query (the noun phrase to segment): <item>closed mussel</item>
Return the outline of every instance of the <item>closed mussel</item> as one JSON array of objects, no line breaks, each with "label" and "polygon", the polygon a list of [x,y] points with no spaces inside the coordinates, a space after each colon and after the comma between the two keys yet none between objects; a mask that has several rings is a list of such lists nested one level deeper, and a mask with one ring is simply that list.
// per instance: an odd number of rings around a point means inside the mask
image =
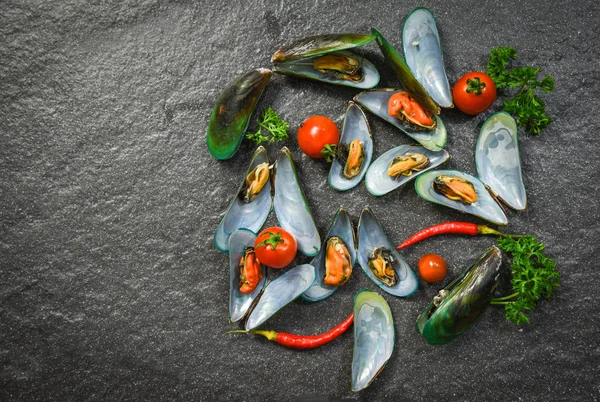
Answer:
[{"label": "closed mussel", "polygon": [[373,88],[378,84],[380,77],[378,72],[374,65],[365,58],[347,49],[364,45],[376,39],[373,34],[327,34],[307,37],[299,39],[281,48],[273,55],[271,60],[274,64],[273,71],[292,76],[317,80],[333,84],[349,86],[359,88]]},{"label": "closed mussel", "polygon": [[210,154],[214,157],[221,160],[231,158],[239,148],[255,107],[270,78],[271,70],[259,68],[250,71],[239,77],[224,90],[219,97],[211,115],[207,130],[207,143]]},{"label": "closed mussel", "polygon": [[502,258],[500,250],[496,246],[492,246],[483,253],[474,264],[442,290],[417,318],[416,327],[419,333],[432,345],[441,345],[449,342],[464,332],[472,326],[486,309],[490,302],[497,285]]}]

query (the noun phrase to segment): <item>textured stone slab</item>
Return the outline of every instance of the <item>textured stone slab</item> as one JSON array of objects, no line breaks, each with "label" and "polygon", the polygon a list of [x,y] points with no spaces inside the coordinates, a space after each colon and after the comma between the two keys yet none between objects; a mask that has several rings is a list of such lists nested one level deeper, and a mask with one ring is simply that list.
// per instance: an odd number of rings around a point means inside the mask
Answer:
[{"label": "textured stone slab", "polygon": [[[508,211],[508,231],[533,233],[543,240],[562,274],[562,285],[555,298],[532,313],[532,324],[519,329],[505,320],[500,310],[489,309],[475,327],[445,347],[430,347],[416,332],[413,321],[439,288],[421,283],[418,293],[404,300],[381,293],[392,309],[396,331],[396,350],[381,376],[361,394],[350,393],[352,331],[321,349],[299,352],[245,334],[222,335],[240,326],[228,323],[228,256],[213,249],[212,235],[240,182],[255,146],[245,142],[232,160],[216,162],[205,149],[208,117],[220,92],[235,77],[251,68],[270,67],[270,57],[281,45],[302,36],[334,32],[369,32],[375,26],[400,50],[402,21],[414,5],[378,0],[371,2],[184,2],[133,1],[3,2],[0,6],[0,318],[0,400],[24,400],[314,400],[599,400],[600,348],[598,337],[598,245],[600,241],[598,187],[598,101],[599,5],[585,0],[551,5],[544,1],[428,4],[436,16],[450,82],[469,70],[484,69],[489,49],[503,44],[517,47],[519,62],[538,66],[556,78],[556,90],[543,98],[554,121],[539,138],[519,132],[519,145],[529,206],[526,212]],[[297,128],[308,115],[324,114],[341,125],[346,106],[357,90],[274,75],[257,108],[272,106],[291,124],[290,148],[319,231],[325,233],[338,206],[344,206],[356,221],[364,206],[372,207],[392,242],[400,242],[418,229],[447,220],[478,220],[421,200],[410,185],[377,199],[362,184],[342,194],[327,186],[328,165],[302,156],[294,138]],[[341,290],[320,303],[295,302],[268,323],[271,329],[311,335],[326,331],[349,315],[357,290],[377,288],[355,266],[355,274]],[[452,159],[444,167],[475,173],[474,151],[480,124],[503,104],[501,96],[490,111],[472,118],[452,109],[443,111]],[[413,268],[422,254],[435,252],[447,259],[451,275],[459,272],[495,239],[451,236],[427,240],[402,253]],[[413,142],[383,121],[368,116],[374,139],[374,159],[392,147]],[[380,87],[398,85],[374,43],[358,50],[375,63],[382,75]],[[271,144],[268,153],[274,159],[281,146]],[[294,264],[308,263],[308,257],[298,257]]]}]

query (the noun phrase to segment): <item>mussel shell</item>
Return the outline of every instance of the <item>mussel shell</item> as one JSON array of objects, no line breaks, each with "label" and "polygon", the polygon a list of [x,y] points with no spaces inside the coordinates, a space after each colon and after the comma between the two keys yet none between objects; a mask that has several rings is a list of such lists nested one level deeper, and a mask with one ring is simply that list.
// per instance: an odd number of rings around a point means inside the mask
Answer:
[{"label": "mussel shell", "polygon": [[406,64],[402,58],[389,42],[383,36],[378,30],[372,28],[372,32],[376,35],[376,40],[389,65],[391,66],[403,88],[415,99],[428,114],[439,114],[440,110],[438,106],[416,78],[411,70]]},{"label": "mussel shell", "polygon": [[354,307],[354,344],[352,366],[352,391],[356,392],[368,387],[378,374],[380,374],[391,356],[394,348],[395,338],[394,322],[390,308],[385,299],[375,292],[366,289],[361,291],[355,296]]},{"label": "mussel shell", "polygon": [[332,52],[356,47],[364,45],[374,40],[375,34],[345,34],[327,34],[310,36],[298,39],[291,43],[282,47],[272,56],[271,61],[277,63],[316,56]]},{"label": "mussel shell", "polygon": [[259,68],[250,71],[239,77],[224,90],[219,97],[211,115],[207,130],[207,143],[210,154],[214,157],[221,160],[227,159],[233,156],[239,147],[249,123],[250,118],[261,95],[269,80],[271,71],[263,68]]},{"label": "mussel shell", "polygon": [[273,67],[273,71],[279,73],[292,76],[311,79],[338,85],[342,85],[357,88],[365,89],[374,87],[379,83],[380,77],[379,73],[374,65],[369,60],[350,51],[342,50],[335,53],[354,58],[360,63],[362,71],[363,77],[361,81],[355,81],[334,76],[330,73],[321,72],[313,68],[313,60],[321,55],[286,62],[276,63]]},{"label": "mussel shell", "polygon": [[[426,172],[418,176],[415,182],[415,189],[418,195],[428,201],[449,207],[459,211],[474,215],[498,225],[506,225],[508,220],[504,212],[487,190],[482,182],[476,177],[460,171],[452,170],[437,170]],[[459,201],[451,200],[434,190],[432,184],[436,177],[442,175],[457,176],[466,180],[473,184],[477,197],[477,201],[471,204],[466,205]]]},{"label": "mussel shell", "polygon": [[258,327],[287,305],[297,298],[311,286],[316,277],[316,272],[314,266],[307,264],[303,264],[290,269],[285,273],[267,285],[264,290],[256,305],[251,312],[245,324],[245,330],[249,331]]},{"label": "mussel shell", "polygon": [[527,199],[522,176],[517,137],[517,126],[515,121],[508,113],[500,112],[492,115],[483,123],[477,143],[475,158],[479,178],[490,188],[493,193],[510,207],[516,210],[524,210],[527,206]]},{"label": "mussel shell", "polygon": [[436,103],[443,107],[453,107],[452,95],[444,66],[440,40],[433,12],[425,8],[416,8],[409,15],[405,21],[403,28],[403,46],[406,63],[416,78]]},{"label": "mussel shell", "polygon": [[350,218],[345,209],[339,208],[335,216],[332,224],[325,238],[322,246],[319,252],[313,259],[310,264],[316,268],[316,279],[310,288],[302,294],[302,299],[312,302],[323,300],[328,297],[341,287],[338,286],[330,286],[323,283],[325,275],[325,260],[327,252],[326,241],[333,236],[337,236],[343,240],[350,255],[353,266],[356,261],[355,237]]},{"label": "mussel shell", "polygon": [[447,139],[447,134],[445,126],[443,122],[439,116],[435,115],[436,127],[432,130],[425,130],[427,129],[418,130],[416,126],[410,125],[396,117],[390,116],[388,112],[388,103],[391,96],[396,93],[403,90],[386,88],[387,89],[376,89],[362,92],[354,97],[354,101],[375,115],[393,125],[404,133],[412,138],[428,149],[434,151],[439,151],[445,147]]},{"label": "mussel shell", "polygon": [[[359,220],[358,229],[358,261],[361,267],[367,276],[383,290],[395,296],[405,297],[411,295],[417,291],[418,287],[418,281],[415,274],[404,259],[386,237],[379,223],[369,208],[365,208],[362,212]],[[398,280],[394,286],[388,287],[375,277],[368,266],[368,260],[374,250],[380,247],[384,247],[390,250],[395,261],[392,264],[397,276]]]},{"label": "mussel shell", "polygon": [[416,327],[419,333],[432,345],[441,345],[449,342],[464,332],[473,325],[485,310],[489,304],[497,285],[502,259],[501,252],[496,246],[492,246],[483,253],[474,264],[445,288],[449,293],[443,301],[435,309],[432,301],[419,316],[416,322]]},{"label": "mussel shell", "polygon": [[[450,154],[444,150],[433,152],[421,146],[401,145],[386,152],[374,161],[368,169],[365,179],[365,183],[368,191],[375,196],[381,196],[390,192],[415,178],[420,174],[435,168],[450,159]],[[424,155],[429,158],[429,164],[420,171],[415,171],[409,176],[400,176],[395,178],[388,176],[387,171],[391,163],[396,157],[408,154],[409,153],[419,153]]]},{"label": "mussel shell", "polygon": [[300,186],[295,167],[290,151],[285,146],[281,151],[276,164],[275,183],[275,192],[273,202],[276,215],[279,223],[281,227],[291,233],[297,241],[298,250],[307,256],[315,256],[319,251],[321,242],[319,234],[307,201]]},{"label": "mussel shell", "polygon": [[344,162],[338,158],[335,158],[331,166],[328,180],[331,187],[339,191],[346,191],[356,186],[362,179],[366,173],[371,162],[373,151],[373,141],[369,125],[366,117],[362,109],[355,103],[350,101],[347,108],[340,138],[340,143],[350,144],[353,140],[358,139],[362,144],[364,152],[364,160],[358,175],[350,179],[346,178],[343,174]]},{"label": "mussel shell", "polygon": [[239,266],[240,260],[243,255],[246,248],[253,247],[256,238],[256,234],[249,230],[245,229],[239,229],[232,233],[229,239],[229,257],[230,285],[229,308],[229,317],[231,322],[237,322],[245,316],[253,302],[260,293],[266,283],[267,270],[263,264],[263,278],[252,293],[248,294],[241,293],[239,284],[240,280],[240,270]]},{"label": "mussel shell", "polygon": [[214,235],[214,243],[216,248],[222,252],[229,252],[229,236],[238,229],[245,228],[257,233],[261,228],[266,220],[270,212],[272,204],[271,189],[271,183],[269,179],[261,191],[255,199],[251,203],[246,203],[238,198],[238,194],[244,188],[246,183],[245,178],[256,166],[264,162],[269,163],[268,156],[264,147],[260,146],[255,152],[239,189],[233,199],[218,227]]}]

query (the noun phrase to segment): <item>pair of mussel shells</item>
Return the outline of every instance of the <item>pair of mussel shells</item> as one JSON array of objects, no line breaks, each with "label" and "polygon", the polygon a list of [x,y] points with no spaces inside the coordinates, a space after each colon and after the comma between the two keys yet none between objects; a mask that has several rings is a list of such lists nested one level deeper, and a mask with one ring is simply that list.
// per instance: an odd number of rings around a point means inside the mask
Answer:
[{"label": "pair of mussel shells", "polygon": [[[327,265],[334,263],[336,255],[333,248],[341,243],[348,253],[351,268],[357,261],[366,275],[376,284],[385,291],[395,296],[405,297],[414,293],[418,287],[418,282],[416,276],[410,267],[389,241],[379,223],[370,209],[365,207],[360,216],[358,227],[358,246],[355,246],[356,242],[349,214],[341,207],[336,214],[328,232],[321,250],[310,263],[317,269],[317,279],[309,289],[302,294],[303,299],[313,302],[322,300],[328,297],[338,290],[340,286],[326,284],[328,273]],[[340,268],[334,271],[342,271]]]},{"label": "pair of mussel shells", "polygon": [[[238,192],[231,202],[214,235],[214,244],[218,250],[229,253],[230,273],[230,289],[229,314],[231,322],[236,322],[247,316],[246,330],[254,329],[309,288],[316,278],[315,268],[307,263],[290,269],[275,280],[268,283],[266,267],[261,265],[245,267],[255,261],[251,251],[258,233],[264,224],[272,208],[281,227],[290,233],[296,240],[299,251],[308,256],[315,256],[320,250],[320,237],[306,199],[300,185],[293,160],[288,149],[284,147],[281,151],[274,167],[274,187],[271,183],[271,168],[266,150],[260,146],[254,153]],[[250,292],[244,288],[248,281],[250,286]]]},{"label": "pair of mussel shells", "polygon": [[517,128],[515,120],[508,113],[500,112],[491,116],[484,122],[477,142],[475,156],[477,169],[479,177],[455,170],[441,170],[425,172],[416,179],[415,188],[418,194],[426,200],[477,216],[498,225],[506,225],[508,220],[498,200],[502,201],[510,207],[516,210],[524,210],[528,204],[522,176],[517,137]]},{"label": "pair of mussel shells", "polygon": [[285,147],[281,150],[274,168],[274,174],[275,186],[271,185],[271,169],[265,148],[261,146],[255,151],[238,192],[234,198],[217,228],[214,237],[215,248],[223,252],[229,252],[229,238],[234,231],[243,228],[258,234],[273,207],[278,221],[281,227],[291,233],[297,241],[299,251],[308,256],[314,256],[320,249],[320,237],[307,201],[301,188],[292,157],[290,151]]},{"label": "pair of mussel shells", "polygon": [[273,281],[268,282],[266,267],[261,266],[261,279],[252,292],[246,294],[240,290],[240,285],[243,281],[241,265],[245,253],[255,245],[256,234],[246,229],[238,229],[232,233],[229,239],[229,262],[230,282],[229,315],[231,322],[236,322],[248,316],[244,328],[248,331],[258,327],[280,310],[298,297],[313,284],[316,277],[316,272],[314,267],[308,264],[299,265],[290,269]]}]

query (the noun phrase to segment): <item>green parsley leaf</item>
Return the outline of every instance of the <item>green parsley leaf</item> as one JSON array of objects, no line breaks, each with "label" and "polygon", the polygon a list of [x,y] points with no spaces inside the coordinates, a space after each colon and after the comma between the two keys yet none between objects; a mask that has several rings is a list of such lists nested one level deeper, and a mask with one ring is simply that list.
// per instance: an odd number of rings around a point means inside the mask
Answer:
[{"label": "green parsley leaf", "polygon": [[516,59],[516,50],[511,47],[499,47],[490,51],[490,59],[487,67],[486,72],[494,81],[498,89],[499,88],[503,88],[507,86],[508,78],[508,74],[507,67],[510,61]]},{"label": "green parsley leaf", "polygon": [[[289,124],[281,119],[277,113],[270,106],[261,114],[261,120],[257,120],[259,127],[258,131],[255,133],[247,133],[246,137],[251,140],[257,145],[258,145],[264,142],[268,143],[272,143],[276,141],[281,141],[287,139],[288,135],[287,131],[289,127]],[[263,128],[268,131],[269,135],[262,134],[262,130]]]},{"label": "green parsley leaf", "polygon": [[511,283],[514,293],[508,296],[492,299],[491,304],[504,305],[506,319],[512,321],[517,325],[529,323],[530,319],[526,312],[534,310],[541,299],[548,299],[552,297],[554,289],[559,287],[560,281],[560,275],[556,268],[555,261],[543,254],[546,245],[537,241],[534,236],[528,235],[517,237],[505,236],[498,238],[498,246],[512,256],[511,275]]},{"label": "green parsley leaf", "polygon": [[494,81],[497,88],[519,88],[518,92],[510,99],[504,102],[504,110],[514,116],[518,125],[525,127],[532,135],[537,135],[552,122],[552,118],[545,114],[545,102],[533,91],[538,88],[549,94],[554,88],[554,79],[547,75],[539,82],[536,77],[540,72],[540,68],[530,67],[509,67],[511,61],[516,59],[516,52],[514,48],[508,47],[499,47],[490,51],[490,58],[486,71]]}]

